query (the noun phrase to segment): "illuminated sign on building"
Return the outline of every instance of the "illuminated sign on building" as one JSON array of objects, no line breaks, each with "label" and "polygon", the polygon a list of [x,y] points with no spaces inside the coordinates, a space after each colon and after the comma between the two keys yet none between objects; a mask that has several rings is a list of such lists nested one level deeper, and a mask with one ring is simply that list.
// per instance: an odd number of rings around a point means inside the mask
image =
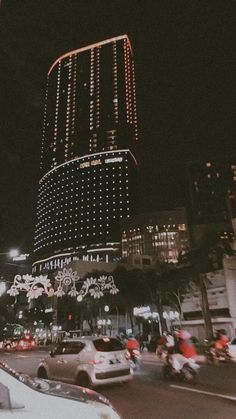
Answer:
[{"label": "illuminated sign on building", "polygon": [[92,160],[91,162],[89,161],[81,163],[79,167],[82,169],[83,168],[87,167],[94,166],[102,164],[101,159],[95,159],[97,160]]},{"label": "illuminated sign on building", "polygon": [[26,260],[29,255],[30,254],[22,254],[13,258],[13,261],[21,261]]},{"label": "illuminated sign on building", "polygon": [[108,163],[119,162],[123,161],[123,157],[118,157],[114,158],[111,158],[105,159],[105,163]]}]

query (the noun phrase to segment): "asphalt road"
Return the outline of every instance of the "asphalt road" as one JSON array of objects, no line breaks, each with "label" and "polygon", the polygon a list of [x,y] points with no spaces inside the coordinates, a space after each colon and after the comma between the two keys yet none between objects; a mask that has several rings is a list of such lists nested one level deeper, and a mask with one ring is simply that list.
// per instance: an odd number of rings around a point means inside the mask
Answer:
[{"label": "asphalt road", "polygon": [[[99,391],[111,400],[114,406],[124,419],[232,419],[236,417],[236,364],[221,364],[217,366],[202,365],[200,371],[200,383],[196,386],[189,386],[177,381],[166,382],[162,379],[161,372],[161,364],[153,354],[143,354],[143,366],[140,371],[135,373],[134,378],[129,384],[121,384],[110,386],[100,387]],[[37,351],[26,353],[4,353],[0,354],[1,361],[5,362],[18,371],[34,376],[40,359],[45,355],[44,351]]]}]

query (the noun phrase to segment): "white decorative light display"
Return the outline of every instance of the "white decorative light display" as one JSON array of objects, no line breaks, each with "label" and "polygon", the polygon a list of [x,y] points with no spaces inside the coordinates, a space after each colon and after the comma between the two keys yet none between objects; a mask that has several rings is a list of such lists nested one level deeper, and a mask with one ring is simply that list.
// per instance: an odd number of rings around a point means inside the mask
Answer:
[{"label": "white decorative light display", "polygon": [[[76,271],[72,271],[72,269],[65,268],[61,271],[59,271],[55,277],[54,289],[50,280],[47,276],[41,275],[38,277],[33,277],[30,275],[16,275],[13,283],[11,287],[7,292],[10,296],[17,296],[22,291],[27,292],[28,301],[39,298],[42,294],[46,294],[50,297],[54,295],[61,297],[65,295],[68,295],[72,297],[77,297],[77,301],[82,301],[84,297],[88,294],[95,299],[101,298],[106,292],[114,295],[118,293],[119,291],[114,282],[114,279],[112,275],[102,275],[97,278],[91,277],[81,280]],[[79,284],[79,289],[75,286]]]},{"label": "white decorative light display", "polygon": [[48,276],[41,275],[37,277],[32,277],[32,275],[17,275],[14,277],[14,281],[11,287],[7,292],[10,296],[15,296],[19,295],[20,291],[24,291],[27,292],[27,296],[29,300],[34,299],[36,299],[44,293],[48,295],[53,292],[52,283],[51,285],[50,279],[46,277]]},{"label": "white decorative light display", "polygon": [[69,296],[75,297],[78,295],[78,291],[76,289],[76,282],[78,282],[80,278],[78,276],[76,271],[73,272],[71,268],[68,269],[64,268],[63,271],[58,271],[58,273],[54,279],[58,282],[58,286],[55,292],[54,292],[57,297],[61,297],[66,294],[71,295]]}]

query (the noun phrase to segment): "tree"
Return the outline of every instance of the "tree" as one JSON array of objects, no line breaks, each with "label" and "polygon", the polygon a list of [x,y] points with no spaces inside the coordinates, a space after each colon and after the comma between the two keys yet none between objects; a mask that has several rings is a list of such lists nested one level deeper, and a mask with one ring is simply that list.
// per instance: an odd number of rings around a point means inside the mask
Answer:
[{"label": "tree", "polygon": [[138,269],[131,269],[129,270],[122,266],[116,268],[113,273],[116,285],[119,289],[119,293],[115,296],[113,298],[114,303],[118,309],[123,310],[128,313],[132,330],[134,329],[134,323],[133,312],[133,308],[147,303],[147,296],[145,284],[144,279],[144,274],[142,270]]},{"label": "tree", "polygon": [[182,307],[183,300],[186,293],[189,287],[189,278],[182,274],[182,270],[177,268],[175,264],[174,266],[169,267],[167,272],[166,272],[164,296],[165,303],[175,309],[179,314],[180,323],[184,319],[184,315]]},{"label": "tree", "polygon": [[202,308],[203,319],[204,319],[206,335],[207,339],[212,339],[213,335],[213,330],[207,292],[207,273],[221,268],[223,255],[226,251],[226,244],[220,240],[218,232],[214,230],[207,230],[205,233],[195,246],[187,253],[179,256],[179,263],[177,269],[180,269],[183,276],[190,283],[191,281],[195,283],[199,289],[201,294]]}]

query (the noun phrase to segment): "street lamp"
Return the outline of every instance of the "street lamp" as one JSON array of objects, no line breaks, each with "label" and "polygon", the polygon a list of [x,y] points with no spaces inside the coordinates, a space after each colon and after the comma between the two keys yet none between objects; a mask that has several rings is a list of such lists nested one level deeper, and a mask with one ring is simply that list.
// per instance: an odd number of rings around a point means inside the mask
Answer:
[{"label": "street lamp", "polygon": [[9,252],[9,256],[12,258],[17,257],[19,255],[19,251],[16,249],[11,249]]},{"label": "street lamp", "polygon": [[11,250],[7,252],[3,252],[3,254],[1,251],[0,255],[7,255],[12,258],[17,257],[19,255],[19,251],[16,249],[11,249]]},{"label": "street lamp", "polygon": [[5,293],[6,289],[6,283],[4,282],[0,282],[0,296],[1,296]]}]

